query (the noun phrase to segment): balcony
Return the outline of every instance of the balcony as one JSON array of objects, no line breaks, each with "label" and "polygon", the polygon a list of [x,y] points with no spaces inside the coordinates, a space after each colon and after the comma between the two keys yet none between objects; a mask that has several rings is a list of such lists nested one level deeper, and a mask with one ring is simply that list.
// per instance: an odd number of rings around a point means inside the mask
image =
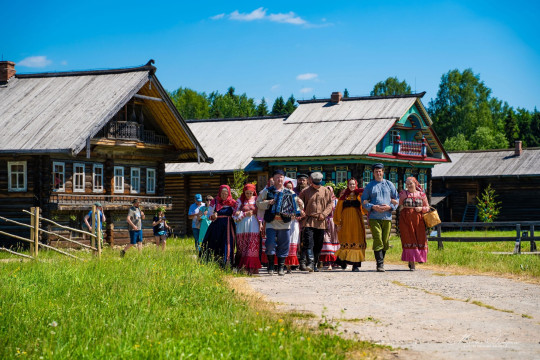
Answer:
[{"label": "balcony", "polygon": [[393,149],[392,154],[396,156],[410,156],[423,158],[427,158],[427,141],[424,136],[423,136],[421,141],[403,141],[400,139],[400,135],[398,135],[395,140],[393,144]]},{"label": "balcony", "polygon": [[49,199],[49,207],[55,210],[89,210],[95,202],[100,202],[105,210],[128,210],[132,205],[133,198],[139,199],[140,207],[147,210],[155,210],[159,207],[163,207],[167,210],[172,210],[172,197],[168,196],[152,196],[114,195],[102,195],[98,194],[92,195],[66,194],[62,194],[52,193]]},{"label": "balcony", "polygon": [[140,141],[148,144],[165,145],[169,145],[170,142],[167,136],[158,134],[154,131],[144,129],[144,125],[141,125],[135,122],[125,121],[110,121],[103,129],[98,132],[94,138],[101,138],[119,140],[127,140]]}]

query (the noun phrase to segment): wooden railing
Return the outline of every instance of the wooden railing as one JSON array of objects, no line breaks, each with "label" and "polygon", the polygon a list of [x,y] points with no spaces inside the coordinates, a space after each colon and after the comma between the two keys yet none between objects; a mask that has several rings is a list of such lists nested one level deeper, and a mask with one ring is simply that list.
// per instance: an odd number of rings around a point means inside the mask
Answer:
[{"label": "wooden railing", "polygon": [[121,208],[130,207],[134,199],[138,199],[141,207],[156,209],[161,206],[168,210],[172,208],[172,196],[148,196],[126,195],[102,195],[98,194],[92,195],[70,194],[64,194],[52,193],[49,199],[49,203],[59,206],[63,206],[89,208],[96,202],[100,202],[104,209],[113,208]]},{"label": "wooden railing", "polygon": [[403,141],[400,139],[400,135],[398,135],[395,140],[393,146],[393,155],[405,155],[412,156],[427,157],[427,141],[423,135],[421,142],[413,141]]},{"label": "wooden railing", "polygon": [[[478,222],[471,222],[467,223],[459,222],[443,222],[435,227],[437,235],[428,237],[429,241],[438,241],[438,249],[444,249],[444,245],[443,242],[486,242],[509,241],[515,241],[514,254],[520,254],[522,241],[530,241],[530,252],[537,252],[536,240],[540,240],[540,236],[535,236],[535,226],[540,226],[540,221],[522,221],[520,222],[494,222],[490,223]],[[465,228],[463,227],[480,228],[515,228],[516,232],[516,237],[442,237],[442,228]],[[528,227],[530,231],[521,231]]]},{"label": "wooden railing", "polygon": [[135,122],[125,121],[111,121],[100,131],[96,134],[95,138],[101,138],[125,140],[138,140],[149,144],[168,145],[170,142],[167,136],[158,134],[152,130],[145,130],[143,125],[141,125]]}]

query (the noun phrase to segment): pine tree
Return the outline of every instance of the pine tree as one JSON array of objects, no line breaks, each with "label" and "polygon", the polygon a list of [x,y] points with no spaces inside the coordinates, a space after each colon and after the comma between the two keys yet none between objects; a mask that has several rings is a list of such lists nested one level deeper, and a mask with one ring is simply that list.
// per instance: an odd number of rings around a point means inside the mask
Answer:
[{"label": "pine tree", "polygon": [[517,122],[517,120],[512,109],[511,108],[508,112],[504,122],[504,130],[505,136],[509,144],[509,146],[513,146],[515,140],[517,140],[519,135],[519,130]]},{"label": "pine tree", "polygon": [[282,96],[276,98],[272,108],[272,115],[286,115],[287,113],[285,110],[285,104],[284,100]]},{"label": "pine tree", "polygon": [[269,113],[268,107],[266,101],[264,97],[261,100],[260,104],[258,105],[256,110],[257,112],[257,116],[267,116]]},{"label": "pine tree", "polygon": [[291,93],[291,96],[290,96],[285,104],[284,108],[286,112],[286,114],[291,114],[296,108],[295,101],[296,103],[296,101],[293,95]]},{"label": "pine tree", "polygon": [[343,96],[343,98],[349,98],[349,92],[347,88],[345,88]]},{"label": "pine tree", "polygon": [[491,188],[491,184],[489,184],[482,194],[480,198],[477,197],[478,204],[476,206],[478,210],[478,215],[483,222],[489,223],[493,222],[499,214],[501,208],[500,206],[501,202],[496,201],[496,197],[495,190]]}]

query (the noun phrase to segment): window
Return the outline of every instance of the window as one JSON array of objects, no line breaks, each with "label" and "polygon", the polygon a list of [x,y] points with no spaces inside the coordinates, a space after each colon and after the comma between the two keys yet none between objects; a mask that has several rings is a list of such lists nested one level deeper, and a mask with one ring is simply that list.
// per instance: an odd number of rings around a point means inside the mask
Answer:
[{"label": "window", "polygon": [[73,191],[76,192],[84,192],[85,190],[85,165],[82,163],[74,163],[73,168]]},{"label": "window", "polygon": [[423,190],[423,191],[427,193],[427,176],[426,171],[425,169],[421,169],[418,176],[418,181]]},{"label": "window", "polygon": [[365,188],[373,178],[373,174],[371,168],[368,166],[366,166],[364,172],[363,171],[363,176],[362,187],[364,187]]},{"label": "window", "polygon": [[296,179],[296,173],[297,175],[296,171],[290,171],[286,172],[285,176],[292,179]]},{"label": "window", "polygon": [[146,192],[149,194],[155,194],[156,178],[156,170],[151,168],[150,167],[147,171],[146,188]]},{"label": "window", "polygon": [[53,187],[54,191],[65,191],[65,163],[63,162],[53,162],[53,180],[54,182]]},{"label": "window", "polygon": [[131,193],[135,193],[135,194],[140,192],[140,169],[138,168],[131,168]]},{"label": "window", "polygon": [[348,171],[336,171],[336,184],[343,183],[341,182],[346,182],[347,180]]},{"label": "window", "polygon": [[117,193],[123,193],[124,191],[124,168],[120,166],[115,166],[114,169],[114,192]]},{"label": "window", "polygon": [[15,162],[8,162],[8,190],[14,192],[23,192],[27,190],[27,161],[17,161]]},{"label": "window", "polygon": [[393,145],[400,133],[399,134],[399,130],[391,130],[389,133],[390,146],[391,145]]},{"label": "window", "polygon": [[398,179],[397,168],[393,167],[390,170],[389,174],[389,178],[388,180],[392,182],[395,186],[397,190],[398,188]]},{"label": "window", "polygon": [[93,167],[93,191],[96,192],[103,192],[104,189],[103,184],[104,184],[103,179],[103,165],[101,164],[94,164]]}]

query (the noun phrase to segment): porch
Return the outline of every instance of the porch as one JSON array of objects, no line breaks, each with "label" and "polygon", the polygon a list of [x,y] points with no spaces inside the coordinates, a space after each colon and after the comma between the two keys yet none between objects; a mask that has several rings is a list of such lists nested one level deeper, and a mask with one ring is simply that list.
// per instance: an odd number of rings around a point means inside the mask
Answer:
[{"label": "porch", "polygon": [[140,207],[146,210],[155,210],[160,207],[164,207],[166,211],[172,209],[172,196],[145,196],[123,195],[101,195],[97,194],[93,195],[67,194],[52,194],[49,199],[49,208],[52,210],[88,210],[96,202],[100,202],[102,205],[104,210],[128,210],[132,205],[132,201],[135,199],[139,199]]}]

